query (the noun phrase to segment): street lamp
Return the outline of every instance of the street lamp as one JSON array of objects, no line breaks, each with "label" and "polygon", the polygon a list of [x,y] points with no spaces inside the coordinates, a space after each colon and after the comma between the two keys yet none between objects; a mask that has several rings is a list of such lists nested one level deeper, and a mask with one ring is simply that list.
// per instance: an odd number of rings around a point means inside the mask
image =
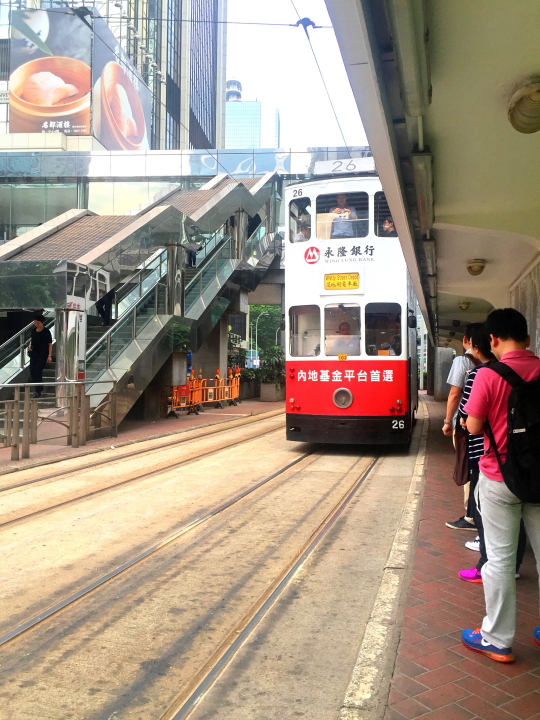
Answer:
[{"label": "street lamp", "polygon": [[255,328],[255,345],[257,353],[257,357],[259,357],[258,340],[258,323],[261,317],[265,315],[269,315],[269,313],[267,312],[262,312],[258,317],[256,321]]},{"label": "street lamp", "polygon": [[277,341],[278,335],[278,334],[280,331],[280,327],[279,325],[276,331],[275,341],[275,345],[279,344],[278,343],[278,339]]}]

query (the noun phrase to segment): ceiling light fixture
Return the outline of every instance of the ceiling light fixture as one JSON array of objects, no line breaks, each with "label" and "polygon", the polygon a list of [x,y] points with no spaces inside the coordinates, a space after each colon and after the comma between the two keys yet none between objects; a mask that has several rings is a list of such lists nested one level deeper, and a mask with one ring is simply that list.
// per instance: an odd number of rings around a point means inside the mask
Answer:
[{"label": "ceiling light fixture", "polygon": [[475,258],[467,261],[467,270],[471,275],[476,276],[480,275],[484,271],[486,264],[486,259]]},{"label": "ceiling light fixture", "polygon": [[508,118],[513,127],[519,132],[527,134],[531,134],[540,130],[540,82],[528,84],[518,89],[511,97],[509,101],[508,112]]},{"label": "ceiling light fixture", "polygon": [[468,310],[470,306],[470,302],[468,301],[459,301],[458,305],[460,309],[460,310],[464,311],[464,312]]}]

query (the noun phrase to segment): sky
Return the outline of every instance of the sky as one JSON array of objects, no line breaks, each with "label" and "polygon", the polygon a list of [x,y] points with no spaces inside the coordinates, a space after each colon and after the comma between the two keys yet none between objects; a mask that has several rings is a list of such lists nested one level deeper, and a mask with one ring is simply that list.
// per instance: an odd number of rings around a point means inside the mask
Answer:
[{"label": "sky", "polygon": [[[315,146],[344,146],[344,142],[327,96],[303,27],[250,26],[229,24],[227,28],[227,79],[238,79],[243,85],[243,100],[259,100],[279,108],[281,123],[281,147],[300,150]],[[368,145],[333,30],[309,28],[312,43],[348,146]],[[298,19],[291,0],[228,0],[228,21],[275,23],[295,23]],[[332,25],[323,0],[293,0],[301,18],[308,17],[318,25]]]}]

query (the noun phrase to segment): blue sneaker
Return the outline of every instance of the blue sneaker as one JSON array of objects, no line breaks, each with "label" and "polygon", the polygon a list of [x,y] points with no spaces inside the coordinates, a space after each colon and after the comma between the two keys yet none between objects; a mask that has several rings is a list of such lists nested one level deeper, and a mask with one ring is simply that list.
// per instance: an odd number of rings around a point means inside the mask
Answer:
[{"label": "blue sneaker", "polygon": [[468,629],[462,631],[462,641],[465,646],[474,651],[484,655],[498,662],[513,662],[515,658],[511,648],[500,649],[486,642],[483,638],[480,627],[474,630]]},{"label": "blue sneaker", "polygon": [[533,636],[535,641],[539,646],[540,644],[540,626],[536,628],[535,628],[533,632]]}]

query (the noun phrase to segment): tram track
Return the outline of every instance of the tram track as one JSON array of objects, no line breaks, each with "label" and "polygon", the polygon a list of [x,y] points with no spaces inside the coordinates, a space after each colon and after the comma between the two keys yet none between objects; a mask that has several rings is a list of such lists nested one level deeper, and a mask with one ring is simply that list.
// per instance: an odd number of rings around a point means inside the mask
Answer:
[{"label": "tram track", "polygon": [[[244,617],[239,621],[213,653],[188,686],[171,704],[165,713],[160,716],[159,720],[187,720],[206,693],[233,659],[237,652],[260,622],[264,619],[271,608],[315,550],[333,527],[352,499],[357,491],[369,477],[382,455],[381,453],[373,458],[366,469],[361,472],[338,500],[285,567],[281,571],[251,607]],[[349,474],[345,472],[343,479]]]},{"label": "tram track", "polygon": [[[233,442],[227,442],[218,448],[214,447],[205,452],[199,452],[195,455],[134,476],[78,496],[54,504],[0,523],[0,530],[60,508],[67,507],[74,504],[135,482],[142,481],[161,475],[183,466],[196,462],[200,459],[262,437],[282,430],[281,427],[274,428],[254,434]],[[60,475],[68,475],[80,470],[81,468],[60,473]],[[160,447],[156,451],[164,448],[176,445],[172,443]],[[128,456],[123,459],[130,460],[133,456]],[[87,465],[85,470],[95,466]],[[230,432],[236,428],[229,428]],[[208,432],[205,437],[212,434]],[[149,453],[154,449],[145,451]],[[265,418],[270,421],[273,418]]]},{"label": "tram track", "polygon": [[294,460],[208,512],[184,526],[172,534],[83,587],[4,634],[0,638],[0,647],[21,635],[76,602],[120,575],[178,539],[227,509],[233,506],[269,482],[309,457],[317,451],[318,446],[316,446]]},{"label": "tram track", "polygon": [[[283,410],[261,413],[262,416],[250,416],[239,421],[232,420],[210,425],[212,429],[207,432],[192,434],[188,437],[163,443],[153,447],[136,450],[129,453],[124,453],[112,458],[108,457],[105,459],[75,467],[17,483],[11,485],[0,487],[0,493],[68,475],[72,473],[124,460],[129,460],[138,455],[150,453],[184,444],[188,442],[230,431],[243,426],[257,423],[285,414]],[[69,462],[70,460],[63,459],[59,462]],[[27,470],[19,470],[16,472],[23,472]],[[220,425],[227,425],[221,429]],[[188,430],[184,432],[192,432]]]}]

